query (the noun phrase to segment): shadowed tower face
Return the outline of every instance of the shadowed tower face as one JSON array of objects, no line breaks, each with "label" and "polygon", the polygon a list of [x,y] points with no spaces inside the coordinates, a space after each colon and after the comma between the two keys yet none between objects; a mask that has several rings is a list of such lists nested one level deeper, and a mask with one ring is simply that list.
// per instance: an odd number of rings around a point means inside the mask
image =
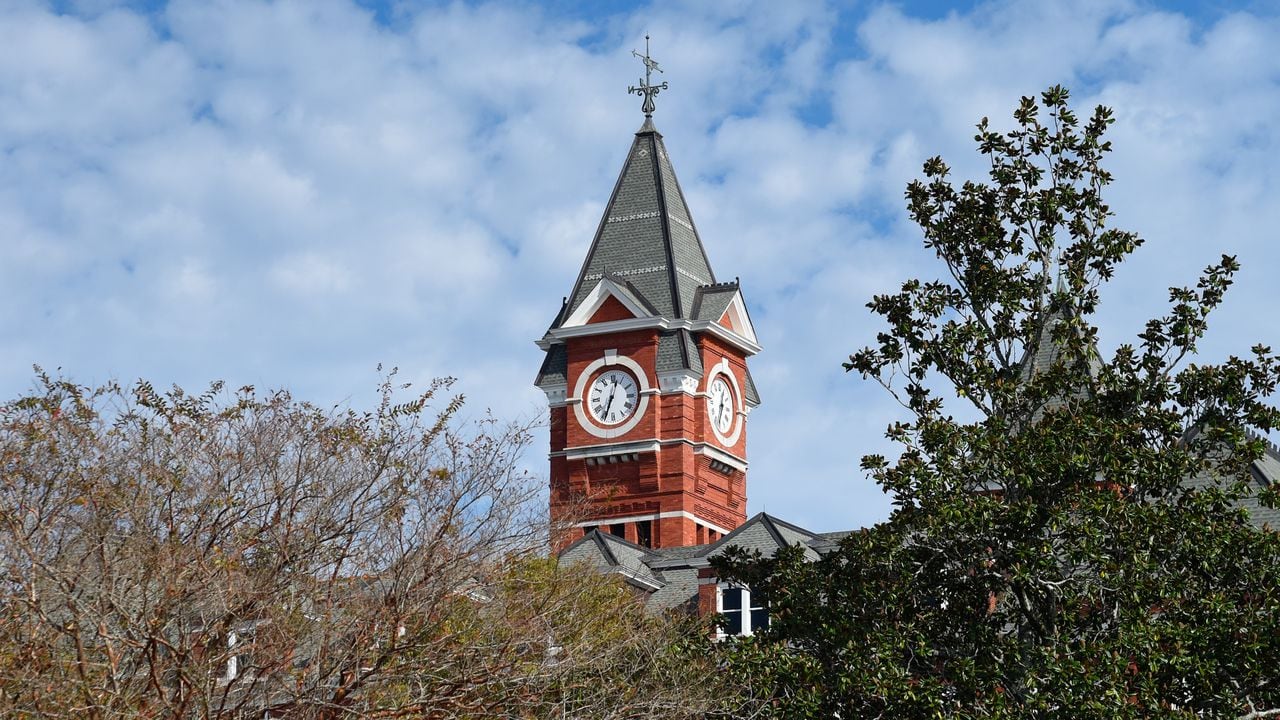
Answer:
[{"label": "shadowed tower face", "polygon": [[[557,549],[597,527],[649,548],[709,543],[746,520],[746,420],[759,400],[746,360],[760,350],[737,281],[717,283],[659,132],[651,121],[653,88],[645,80],[645,121],[635,137],[578,278],[539,346],[547,352],[536,382],[549,398],[551,431],[550,469],[552,521],[571,526],[556,539]],[[646,70],[658,69],[645,54]]]}]

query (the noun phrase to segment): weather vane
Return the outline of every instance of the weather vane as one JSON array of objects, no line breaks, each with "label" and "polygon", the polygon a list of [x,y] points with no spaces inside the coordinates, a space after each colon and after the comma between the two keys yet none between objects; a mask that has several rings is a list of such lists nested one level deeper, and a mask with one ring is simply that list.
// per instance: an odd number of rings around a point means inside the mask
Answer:
[{"label": "weather vane", "polygon": [[632,86],[628,87],[628,93],[643,96],[644,100],[642,105],[642,109],[646,117],[651,117],[655,109],[654,98],[662,90],[668,89],[668,85],[665,81],[658,85],[651,84],[651,75],[652,71],[663,72],[656,61],[649,56],[649,36],[645,35],[646,52],[643,56],[633,49],[633,56],[640,58],[645,66],[645,78],[641,81],[639,86]]}]

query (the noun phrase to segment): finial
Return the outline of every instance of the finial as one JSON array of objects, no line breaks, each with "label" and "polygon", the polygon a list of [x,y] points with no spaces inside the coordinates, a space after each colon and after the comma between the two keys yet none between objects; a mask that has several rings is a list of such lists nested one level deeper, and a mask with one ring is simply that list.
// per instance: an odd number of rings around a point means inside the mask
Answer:
[{"label": "finial", "polygon": [[647,118],[651,118],[655,109],[654,98],[660,91],[668,89],[668,85],[665,81],[658,85],[651,84],[651,75],[652,71],[663,72],[656,61],[649,56],[649,43],[650,37],[646,34],[646,52],[643,56],[633,49],[633,56],[640,58],[645,67],[645,78],[641,81],[639,86],[632,86],[628,87],[628,93],[643,96],[642,110]]}]

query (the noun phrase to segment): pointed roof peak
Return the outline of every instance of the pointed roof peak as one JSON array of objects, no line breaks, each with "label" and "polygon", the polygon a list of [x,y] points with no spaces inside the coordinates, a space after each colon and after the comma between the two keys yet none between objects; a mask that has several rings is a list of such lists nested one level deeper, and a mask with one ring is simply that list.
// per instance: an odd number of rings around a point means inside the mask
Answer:
[{"label": "pointed roof peak", "polygon": [[604,277],[623,282],[652,307],[656,316],[671,319],[692,317],[698,287],[715,284],[716,280],[678,182],[663,140],[649,117],[636,135],[572,292],[567,309],[558,322],[572,315]]},{"label": "pointed roof peak", "polygon": [[650,115],[646,115],[643,123],[639,130],[635,133],[637,136],[651,134],[661,137],[661,133],[657,129]]}]

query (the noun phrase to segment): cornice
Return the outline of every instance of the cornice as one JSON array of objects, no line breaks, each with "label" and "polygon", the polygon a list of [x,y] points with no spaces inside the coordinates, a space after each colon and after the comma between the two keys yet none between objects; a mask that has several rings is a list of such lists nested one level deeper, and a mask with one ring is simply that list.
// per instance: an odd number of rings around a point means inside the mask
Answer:
[{"label": "cornice", "polygon": [[684,438],[665,439],[653,438],[646,438],[622,443],[607,443],[573,446],[549,453],[549,458],[564,457],[568,459],[577,459],[608,456],[626,453],[635,453],[660,452],[662,447],[683,444],[692,446],[694,454],[704,454],[744,472],[749,468],[747,460],[707,442],[697,442]]},{"label": "cornice", "polygon": [[741,350],[748,356],[758,354],[763,348],[758,344],[712,320],[691,320],[680,318],[645,317],[610,321],[579,326],[555,328],[548,331],[543,338],[534,342],[542,349],[547,351],[554,344],[562,343],[571,338],[608,334],[644,329],[673,330],[684,329],[689,331],[706,333],[717,337]]}]

